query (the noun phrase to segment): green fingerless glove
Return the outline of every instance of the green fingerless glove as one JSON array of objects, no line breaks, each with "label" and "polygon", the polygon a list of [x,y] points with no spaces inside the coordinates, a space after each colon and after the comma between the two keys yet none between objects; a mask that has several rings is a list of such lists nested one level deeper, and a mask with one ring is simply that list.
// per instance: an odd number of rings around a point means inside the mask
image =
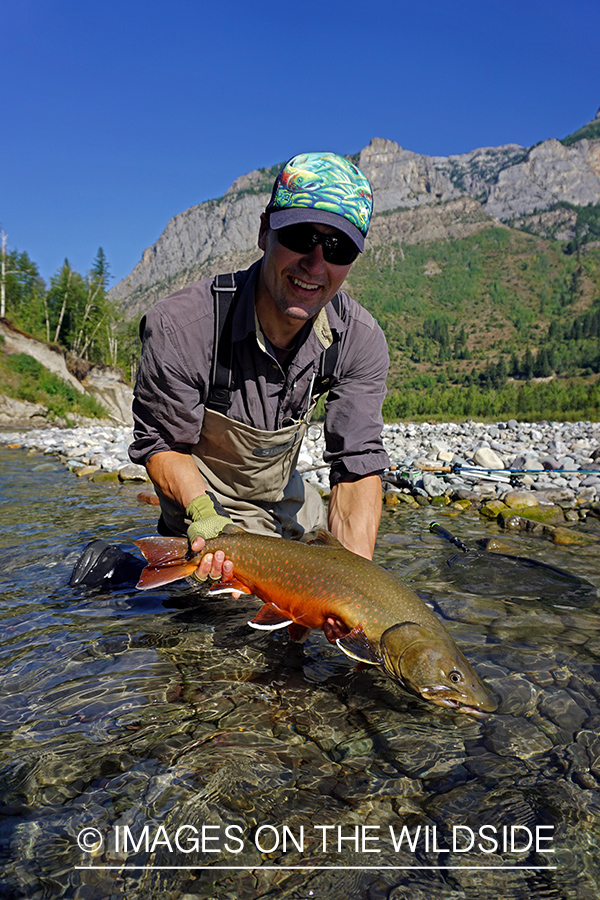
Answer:
[{"label": "green fingerless glove", "polygon": [[231,519],[216,512],[213,501],[206,493],[193,499],[186,508],[186,515],[193,523],[188,527],[187,534],[190,546],[195,538],[201,537],[207,540],[214,538],[223,532],[226,526],[234,524]]}]

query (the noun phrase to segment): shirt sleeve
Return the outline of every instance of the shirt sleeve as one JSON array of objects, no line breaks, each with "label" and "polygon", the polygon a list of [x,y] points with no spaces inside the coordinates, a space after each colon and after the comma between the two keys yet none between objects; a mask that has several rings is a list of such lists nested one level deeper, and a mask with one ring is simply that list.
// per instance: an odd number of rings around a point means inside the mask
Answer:
[{"label": "shirt sleeve", "polygon": [[155,453],[170,450],[189,452],[199,439],[204,413],[203,400],[206,388],[206,374],[201,371],[203,354],[200,347],[194,355],[187,330],[174,328],[164,309],[159,304],[142,319],[140,330],[143,344],[133,400],[134,439],[128,451],[133,462],[144,464]]},{"label": "shirt sleeve", "polygon": [[351,480],[382,471],[391,464],[381,437],[383,427],[382,406],[386,393],[386,381],[389,364],[387,343],[379,325],[367,314],[362,311],[359,319],[352,322],[343,336],[339,362],[325,406],[326,410],[325,433],[326,448],[323,459],[331,465],[330,480],[331,485],[343,480]]}]

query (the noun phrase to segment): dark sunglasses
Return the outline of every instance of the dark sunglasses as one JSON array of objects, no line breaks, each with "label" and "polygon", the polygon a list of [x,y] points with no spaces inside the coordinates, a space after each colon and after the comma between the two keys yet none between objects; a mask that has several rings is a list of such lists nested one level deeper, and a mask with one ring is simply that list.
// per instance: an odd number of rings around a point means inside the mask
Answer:
[{"label": "dark sunglasses", "polygon": [[322,246],[324,260],[328,263],[342,266],[351,264],[358,257],[359,250],[349,237],[341,233],[331,235],[322,233],[308,223],[299,223],[280,228],[275,231],[278,242],[284,247],[296,253],[305,255],[310,254],[318,244]]}]

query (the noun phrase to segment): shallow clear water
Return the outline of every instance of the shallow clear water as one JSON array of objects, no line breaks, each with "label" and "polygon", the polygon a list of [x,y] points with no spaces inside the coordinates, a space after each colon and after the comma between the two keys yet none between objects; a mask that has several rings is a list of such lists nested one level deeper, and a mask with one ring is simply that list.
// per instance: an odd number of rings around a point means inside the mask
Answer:
[{"label": "shallow clear water", "polygon": [[[135,538],[154,533],[156,510],[136,502],[137,487],[83,484],[51,457],[2,449],[0,461],[0,892],[2,898],[246,898],[438,900],[469,898],[598,898],[600,891],[598,844],[600,833],[600,602],[600,550],[561,548],[532,537],[510,537],[510,553],[564,569],[575,577],[482,552],[463,553],[427,531],[433,511],[384,513],[376,559],[413,586],[441,617],[471,662],[501,698],[498,713],[481,720],[425,706],[374,669],[360,670],[315,632],[303,647],[289,646],[285,634],[260,634],[245,625],[258,606],[252,598],[198,601],[180,585],[140,594],[133,589],[93,590],[67,587],[71,568],[84,546],[96,536],[129,548]],[[470,545],[497,532],[474,512],[453,517],[437,511],[438,521]],[[600,535],[600,521],[589,519],[586,527]]]}]

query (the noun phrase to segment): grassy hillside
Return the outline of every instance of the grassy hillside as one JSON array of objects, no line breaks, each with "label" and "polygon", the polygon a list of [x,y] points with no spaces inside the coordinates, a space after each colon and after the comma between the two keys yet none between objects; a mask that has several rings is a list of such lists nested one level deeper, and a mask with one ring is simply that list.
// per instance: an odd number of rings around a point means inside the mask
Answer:
[{"label": "grassy hillside", "polygon": [[0,374],[1,392],[5,395],[18,400],[42,404],[49,412],[49,420],[61,419],[67,422],[74,416],[106,418],[107,410],[91,396],[79,393],[69,384],[47,369],[31,356],[24,353],[9,354],[4,352],[2,346],[3,340],[0,335]]},{"label": "grassy hillside", "polygon": [[[368,250],[352,269],[349,281],[350,292],[376,316],[388,338],[391,358],[387,412],[389,416],[430,416],[446,411],[451,415],[515,415],[548,418],[599,417],[600,395],[597,382],[600,371],[600,249],[588,247],[578,256],[566,253],[563,244],[499,225],[460,240],[405,246],[396,245]],[[534,379],[557,380],[553,387],[530,385],[528,391],[519,395],[514,384]]]},{"label": "grassy hillside", "polygon": [[564,145],[568,146],[583,139],[594,140],[600,138],[600,117],[597,116],[595,119],[565,138],[561,141]]}]

